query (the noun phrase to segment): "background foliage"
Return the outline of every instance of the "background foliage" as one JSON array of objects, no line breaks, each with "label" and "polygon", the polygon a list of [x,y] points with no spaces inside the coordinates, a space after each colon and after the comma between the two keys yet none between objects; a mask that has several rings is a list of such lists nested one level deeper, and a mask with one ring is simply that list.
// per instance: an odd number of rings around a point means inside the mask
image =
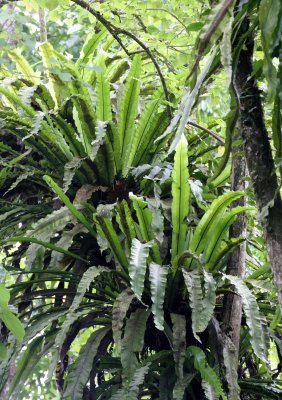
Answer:
[{"label": "background foliage", "polygon": [[[0,391],[2,397],[12,399],[205,399],[279,399],[282,393],[281,358],[281,313],[270,263],[266,253],[262,227],[272,205],[257,211],[251,176],[240,177],[248,184],[245,191],[232,190],[230,155],[243,141],[231,139],[240,127],[239,110],[233,86],[239,55],[249,37],[254,36],[253,74],[258,84],[278,179],[278,194],[280,189],[281,151],[281,33],[282,9],[279,1],[257,0],[230,2],[123,1],[115,2],[51,1],[0,2],[1,44],[0,124],[1,130],[0,214],[1,266],[0,305],[1,332],[0,355],[1,360]],[[225,295],[236,292],[242,297],[243,307],[239,349],[222,328]],[[226,270],[230,252],[246,243],[245,277],[233,276]],[[244,217],[247,227],[246,237],[232,235],[231,226],[239,215]],[[232,206],[244,197],[247,204]],[[96,17],[87,10],[90,4]]]}]

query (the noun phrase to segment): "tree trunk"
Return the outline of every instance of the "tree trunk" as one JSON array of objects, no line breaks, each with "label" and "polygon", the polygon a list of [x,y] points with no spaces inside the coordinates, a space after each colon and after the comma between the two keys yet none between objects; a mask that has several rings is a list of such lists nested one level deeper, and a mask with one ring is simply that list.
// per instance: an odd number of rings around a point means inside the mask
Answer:
[{"label": "tree trunk", "polygon": [[38,13],[39,17],[40,36],[40,42],[43,43],[47,41],[47,35],[46,18],[45,11],[43,8],[39,7]]},{"label": "tree trunk", "polygon": [[17,45],[17,40],[15,36],[15,23],[14,14],[15,4],[8,4],[7,8],[9,16],[2,24],[2,31],[7,33],[7,44],[9,45],[9,49],[15,48]]},{"label": "tree trunk", "polygon": [[274,277],[274,281],[277,287],[278,298],[282,310],[282,207],[281,196],[279,190],[276,173],[269,140],[265,124],[259,90],[253,75],[252,65],[253,45],[254,47],[253,39],[251,36],[246,40],[245,47],[241,50],[235,75],[235,89],[238,97],[240,112],[240,129],[243,140],[245,156],[254,191],[260,219],[263,229],[266,246]]}]

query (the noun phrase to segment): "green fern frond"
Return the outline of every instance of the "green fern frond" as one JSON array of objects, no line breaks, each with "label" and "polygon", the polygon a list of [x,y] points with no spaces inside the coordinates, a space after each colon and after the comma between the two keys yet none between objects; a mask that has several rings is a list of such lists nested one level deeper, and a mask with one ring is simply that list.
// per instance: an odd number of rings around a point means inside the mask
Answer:
[{"label": "green fern frond", "polygon": [[189,176],[188,167],[188,146],[186,138],[183,135],[176,149],[174,160],[174,165],[172,173],[172,204],[171,208],[172,220],[172,240],[171,255],[172,263],[174,263],[175,258],[183,253],[187,247],[187,234],[188,228],[187,223],[187,219],[189,211],[189,201],[190,189],[188,181]]},{"label": "green fern frond", "polygon": [[246,321],[250,331],[251,339],[251,343],[254,351],[257,356],[267,364],[268,364],[268,355],[269,339],[267,329],[267,325],[265,317],[260,313],[256,300],[253,294],[241,278],[235,276],[222,274],[224,275],[222,276],[229,280],[232,285],[233,285],[240,296],[242,297],[243,307],[246,317]]},{"label": "green fern frond", "polygon": [[102,328],[92,333],[92,334],[86,343],[81,349],[78,357],[76,361],[71,365],[66,382],[64,392],[62,399],[65,400],[75,400],[83,398],[83,394],[84,390],[86,384],[89,379],[91,371],[93,367],[93,362],[97,354],[102,343],[103,338],[108,334],[110,328]]},{"label": "green fern frond", "polygon": [[141,70],[141,55],[136,55],[133,60],[132,65],[128,74],[122,97],[121,102],[119,106],[118,121],[118,131],[120,143],[121,154],[120,154],[122,165],[122,172],[124,176],[127,172],[128,164],[127,166],[128,155],[131,151],[132,141],[135,134],[135,119],[137,115],[138,99],[140,88],[140,84],[139,82]]},{"label": "green fern frond", "polygon": [[154,320],[156,328],[160,330],[164,330],[164,312],[163,308],[167,279],[168,272],[169,270],[167,266],[159,265],[155,263],[151,263],[149,269],[149,275],[151,290],[151,297],[153,305],[152,306],[152,312],[154,316]]},{"label": "green fern frond", "polygon": [[131,287],[137,298],[141,301],[141,299],[144,287],[144,283],[147,265],[147,260],[149,255],[149,251],[152,245],[152,242],[144,243],[140,242],[138,239],[134,238],[132,242],[131,252],[129,264],[129,275],[131,279]]},{"label": "green fern frond", "polygon": [[117,353],[120,354],[121,349],[121,345],[122,329],[124,324],[124,320],[126,316],[128,310],[132,301],[135,296],[131,289],[127,288],[121,292],[116,299],[113,305],[112,314],[112,322],[113,338],[116,348]]},{"label": "green fern frond", "polygon": [[147,320],[151,312],[149,308],[148,310],[142,309],[138,309],[133,313],[132,313],[127,321],[125,328],[124,336],[122,340],[121,347],[121,361],[123,368],[123,376],[130,381],[133,377],[138,365],[138,362],[135,353],[142,351],[144,344],[144,335],[145,333]]}]

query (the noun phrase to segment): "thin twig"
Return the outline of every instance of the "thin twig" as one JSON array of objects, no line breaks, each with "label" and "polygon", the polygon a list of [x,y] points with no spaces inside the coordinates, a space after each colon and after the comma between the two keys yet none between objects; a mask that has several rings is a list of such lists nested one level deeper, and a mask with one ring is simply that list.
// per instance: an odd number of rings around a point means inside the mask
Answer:
[{"label": "thin twig", "polygon": [[198,124],[190,121],[188,121],[188,124],[192,126],[202,130],[208,133],[209,134],[218,141],[224,145],[225,143],[224,139],[223,139],[213,131]]},{"label": "thin twig", "polygon": [[185,24],[174,14],[168,10],[160,8],[146,8],[146,10],[153,11],[160,11],[165,12],[169,14],[174,18],[185,28],[185,29],[187,33],[187,28]]},{"label": "thin twig", "polygon": [[121,34],[126,36],[134,40],[147,54],[153,63],[156,69],[161,81],[166,101],[167,101],[167,111],[170,117],[172,116],[171,110],[169,104],[170,101],[169,94],[164,77],[158,64],[154,56],[151,51],[137,36],[130,32],[122,28],[120,28],[114,25],[106,19],[105,19],[101,13],[97,11],[93,8],[84,0],[72,0],[72,2],[78,5],[86,10],[90,13],[103,25],[104,25],[109,32],[116,40],[120,45],[127,55],[130,55],[127,50],[125,46],[119,36]]},{"label": "thin twig", "polygon": [[47,34],[46,21],[45,10],[41,7],[39,7],[38,12],[39,17],[40,33],[40,42],[43,43],[47,41]]}]

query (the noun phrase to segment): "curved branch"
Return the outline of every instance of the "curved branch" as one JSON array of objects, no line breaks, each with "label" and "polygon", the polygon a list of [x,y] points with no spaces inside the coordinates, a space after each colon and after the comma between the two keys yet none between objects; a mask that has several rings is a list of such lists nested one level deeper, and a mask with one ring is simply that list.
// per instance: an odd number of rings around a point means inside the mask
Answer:
[{"label": "curved branch", "polygon": [[[126,36],[134,40],[146,53],[151,60],[155,67],[160,78],[164,93],[166,101],[169,103],[170,101],[169,94],[164,77],[160,68],[154,56],[151,51],[137,36],[130,32],[125,29],[117,27],[103,17],[103,15],[90,6],[85,0],[70,0],[74,3],[86,10],[94,16],[112,35],[120,45],[125,52],[129,55],[128,51],[122,42],[119,36],[121,34]],[[171,110],[169,104],[167,105],[167,111],[170,117],[172,116]]]},{"label": "curved branch", "polygon": [[168,10],[160,8],[147,8],[146,10],[156,11],[160,11],[165,12],[169,14],[174,18],[183,26],[187,33],[187,28],[185,24],[174,14]]},{"label": "curved branch", "polygon": [[222,144],[224,145],[225,143],[224,139],[223,139],[213,131],[198,124],[190,121],[188,121],[188,124],[194,127],[202,130],[211,135],[211,136]]}]

